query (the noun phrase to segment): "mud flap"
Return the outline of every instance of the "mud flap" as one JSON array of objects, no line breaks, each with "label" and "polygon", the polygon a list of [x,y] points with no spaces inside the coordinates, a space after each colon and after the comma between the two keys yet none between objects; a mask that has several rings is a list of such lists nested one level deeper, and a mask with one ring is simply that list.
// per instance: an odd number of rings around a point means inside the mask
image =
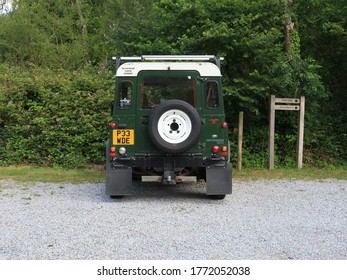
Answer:
[{"label": "mud flap", "polygon": [[231,194],[232,192],[232,166],[229,162],[222,166],[216,165],[206,167],[206,173],[207,195],[220,195]]},{"label": "mud flap", "polygon": [[132,168],[127,166],[121,166],[118,168],[112,169],[110,159],[108,155],[109,147],[109,142],[107,142],[106,147],[106,159],[107,157],[106,164],[106,194],[112,196],[119,196],[130,195],[134,194],[134,191],[132,181]]},{"label": "mud flap", "polygon": [[128,167],[124,168],[118,168],[114,169],[106,167],[106,194],[112,196],[117,196],[130,195],[134,194],[134,192],[132,184],[132,168]]}]

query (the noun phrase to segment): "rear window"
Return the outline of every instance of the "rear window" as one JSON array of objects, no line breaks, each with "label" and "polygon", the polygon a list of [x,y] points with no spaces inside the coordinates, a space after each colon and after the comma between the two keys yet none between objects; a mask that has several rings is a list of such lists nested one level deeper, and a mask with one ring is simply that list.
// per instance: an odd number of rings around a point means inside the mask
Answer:
[{"label": "rear window", "polygon": [[207,81],[205,87],[205,97],[206,107],[209,109],[215,109],[219,108],[219,96],[218,83],[214,81]]},{"label": "rear window", "polygon": [[133,91],[133,86],[132,82],[128,81],[122,81],[119,86],[119,90],[118,107],[121,109],[127,109],[131,108],[132,103]]},{"label": "rear window", "polygon": [[196,103],[196,93],[195,80],[191,76],[177,77],[154,77],[150,76],[143,79],[142,84],[142,108],[148,109],[150,108],[154,108],[155,106],[168,100],[177,99],[182,100],[190,104],[195,107]]}]

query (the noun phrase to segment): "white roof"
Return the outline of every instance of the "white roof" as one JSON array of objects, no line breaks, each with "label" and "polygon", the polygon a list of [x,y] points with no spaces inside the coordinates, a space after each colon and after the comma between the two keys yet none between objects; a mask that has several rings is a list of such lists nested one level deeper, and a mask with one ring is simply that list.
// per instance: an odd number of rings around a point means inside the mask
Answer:
[{"label": "white roof", "polygon": [[205,77],[220,77],[221,75],[220,69],[214,63],[208,62],[128,62],[121,65],[116,72],[116,76],[122,77],[127,76],[125,77],[130,77],[137,76],[140,71],[145,70],[173,71],[178,70],[184,70],[186,71],[191,70],[199,72],[200,76]]}]

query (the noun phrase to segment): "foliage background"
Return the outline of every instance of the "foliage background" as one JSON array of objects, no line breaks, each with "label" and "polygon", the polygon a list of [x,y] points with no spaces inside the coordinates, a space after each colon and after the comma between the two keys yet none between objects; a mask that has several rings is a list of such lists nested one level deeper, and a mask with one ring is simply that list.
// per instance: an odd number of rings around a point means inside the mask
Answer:
[{"label": "foliage background", "polygon": [[[23,164],[75,167],[104,162],[104,144],[108,133],[109,113],[109,104],[113,96],[113,64],[110,58],[115,55],[129,56],[145,54],[213,54],[225,57],[222,67],[226,110],[231,119],[230,136],[233,150],[236,151],[238,112],[244,110],[244,167],[263,167],[267,165],[268,143],[268,101],[272,93],[278,97],[297,97],[304,95],[306,99],[304,163],[311,166],[344,165],[347,158],[347,57],[347,6],[344,0],[195,0],[191,1],[173,0],[14,0],[12,4],[12,11],[0,14],[0,165]],[[276,122],[276,164],[282,166],[295,166],[297,114],[290,112],[278,112]],[[291,29],[284,28],[289,22]]]}]

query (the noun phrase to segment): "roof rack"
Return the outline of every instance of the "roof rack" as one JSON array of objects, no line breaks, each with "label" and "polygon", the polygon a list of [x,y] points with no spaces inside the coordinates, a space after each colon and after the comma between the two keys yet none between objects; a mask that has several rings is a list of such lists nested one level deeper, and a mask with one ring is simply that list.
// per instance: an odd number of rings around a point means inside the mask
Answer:
[{"label": "roof rack", "polygon": [[220,61],[225,59],[222,57],[220,57],[212,55],[141,55],[143,56],[131,57],[126,57],[116,56],[111,58],[116,61],[116,71],[120,66],[122,61],[209,61],[214,63],[219,67],[217,68],[221,68],[221,66]]}]

